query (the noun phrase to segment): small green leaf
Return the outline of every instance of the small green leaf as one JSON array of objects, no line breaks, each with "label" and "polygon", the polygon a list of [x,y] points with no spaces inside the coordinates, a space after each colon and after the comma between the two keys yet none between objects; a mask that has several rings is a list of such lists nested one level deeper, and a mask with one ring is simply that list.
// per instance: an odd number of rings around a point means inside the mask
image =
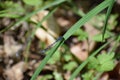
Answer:
[{"label": "small green leaf", "polygon": [[108,61],[113,59],[114,55],[114,53],[110,53],[106,54],[105,53],[98,55],[97,58],[100,63],[101,64],[102,64]]},{"label": "small green leaf", "polygon": [[82,29],[78,29],[73,35],[79,36],[78,37],[78,41],[79,40],[82,41],[80,40],[85,40],[88,36],[87,32],[83,31]]},{"label": "small green leaf", "polygon": [[73,61],[72,62],[68,62],[70,63],[64,65],[63,69],[65,70],[72,71],[73,69],[77,67],[77,63]]},{"label": "small green leaf", "polygon": [[45,75],[41,78],[36,80],[50,80],[54,77],[50,74],[46,74],[48,75]]},{"label": "small green leaf", "polygon": [[67,62],[72,59],[72,56],[70,54],[66,54],[62,57],[64,57],[65,61],[67,61]]},{"label": "small green leaf", "polygon": [[56,72],[54,72],[53,75],[55,76],[55,80],[63,80],[62,75],[60,73]]},{"label": "small green leaf", "polygon": [[94,69],[101,72],[108,71],[112,70],[114,67],[115,66],[113,58],[114,57],[114,53],[110,53],[106,54],[105,53],[98,55],[97,58],[94,57],[90,57],[89,60],[88,69]]},{"label": "small green leaf", "polygon": [[96,67],[97,71],[101,71],[101,72],[105,71],[109,71],[113,70],[113,69],[115,65],[113,60],[109,60],[111,61],[108,61],[102,64],[97,68]]},{"label": "small green leaf", "polygon": [[90,57],[89,60],[88,69],[94,69],[98,67],[99,65],[98,66],[99,62],[95,57]]},{"label": "small green leaf", "polygon": [[118,22],[116,20],[118,17],[118,15],[111,15],[108,23],[109,23],[107,27],[108,30],[113,30],[117,24]]},{"label": "small green leaf", "polygon": [[114,63],[113,56],[114,58],[114,53],[110,53],[106,54],[104,53],[102,54],[101,54],[97,56],[97,60],[99,61],[99,65],[96,69],[99,71],[109,71],[113,69],[115,65]]},{"label": "small green leaf", "polygon": [[60,60],[60,55],[61,57],[60,52],[58,49],[50,59],[49,58],[48,64],[54,64]]},{"label": "small green leaf", "polygon": [[[102,39],[102,34],[98,34],[94,36],[93,39],[95,41],[100,42],[104,41]],[[104,38],[105,39],[109,38],[110,37],[109,33],[108,35],[106,31]]]},{"label": "small green leaf", "polygon": [[32,6],[37,5],[38,5],[42,4],[43,0],[23,0],[23,2],[29,5],[34,5]]},{"label": "small green leaf", "polygon": [[6,17],[13,18],[17,18],[21,16],[19,15],[23,15],[25,11],[21,5],[17,3],[15,3],[11,1],[6,1],[2,3],[0,3],[0,8],[1,6],[2,10],[0,10],[0,17]]},{"label": "small green leaf", "polygon": [[82,75],[83,80],[93,80],[94,75],[93,77],[93,75],[94,71],[90,71]]}]

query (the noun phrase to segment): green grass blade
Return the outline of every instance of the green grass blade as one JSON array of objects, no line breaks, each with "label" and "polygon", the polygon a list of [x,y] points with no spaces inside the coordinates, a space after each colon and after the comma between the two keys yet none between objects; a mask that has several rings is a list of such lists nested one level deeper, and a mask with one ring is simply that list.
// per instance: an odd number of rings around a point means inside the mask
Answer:
[{"label": "green grass blade", "polygon": [[107,27],[108,22],[110,15],[111,12],[114,4],[115,2],[115,0],[111,0],[111,3],[110,1],[109,6],[107,12],[105,21],[103,31],[102,39],[104,42],[104,37]]},{"label": "green grass blade", "polygon": [[31,34],[30,35],[30,40],[28,42],[26,49],[26,54],[27,54],[25,58],[25,62],[27,62],[28,61],[29,51],[30,46],[33,38],[37,29],[40,27],[41,27],[42,23],[52,15],[57,9],[56,7],[55,9],[54,9],[49,13],[39,22],[37,24],[35,28]]},{"label": "green grass blade", "polygon": [[53,6],[59,5],[60,4],[66,1],[67,0],[58,0],[54,1],[54,2],[44,6],[44,7],[41,8],[28,14],[24,17],[22,17],[19,21],[14,24],[11,25],[4,29],[0,31],[0,33],[4,32],[10,29],[11,27],[16,26],[20,24],[24,21],[26,20],[35,14],[42,10],[44,10]]},{"label": "green grass blade", "polygon": [[105,0],[105,1],[101,3],[101,4],[96,7],[94,7],[96,8],[92,10],[88,13],[81,19],[76,23],[65,33],[64,37],[65,41],[67,39],[78,29],[88,21],[94,16],[100,12],[104,9],[110,5],[108,4],[112,1],[110,0]]}]

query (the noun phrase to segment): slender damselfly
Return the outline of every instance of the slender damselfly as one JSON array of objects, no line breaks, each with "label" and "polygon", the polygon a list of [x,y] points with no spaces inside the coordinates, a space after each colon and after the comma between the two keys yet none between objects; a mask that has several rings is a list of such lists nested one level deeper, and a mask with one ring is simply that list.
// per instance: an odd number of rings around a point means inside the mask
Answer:
[{"label": "slender damselfly", "polygon": [[46,48],[42,50],[40,50],[40,53],[43,54],[51,48],[59,41],[63,39],[63,37],[61,35],[56,41],[51,44]]}]

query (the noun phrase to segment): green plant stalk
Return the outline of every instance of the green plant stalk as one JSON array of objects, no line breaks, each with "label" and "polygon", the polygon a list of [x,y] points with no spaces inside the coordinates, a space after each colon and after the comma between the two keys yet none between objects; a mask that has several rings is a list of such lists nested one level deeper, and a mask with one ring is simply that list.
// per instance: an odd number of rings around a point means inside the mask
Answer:
[{"label": "green plant stalk", "polygon": [[67,0],[60,0],[58,1],[59,0],[55,1],[52,3],[48,5],[43,6],[45,7],[39,8],[39,9],[28,14],[24,17],[23,17],[18,21],[14,24],[11,25],[4,29],[0,31],[0,33],[4,32],[10,29],[11,27],[16,26],[20,24],[24,21],[28,19],[32,16],[40,11],[44,10],[53,6],[59,5],[60,4],[66,1]]},{"label": "green plant stalk", "polygon": [[111,12],[114,4],[116,0],[111,0],[110,4],[109,2],[109,8],[108,6],[106,17],[103,30],[102,40],[104,41],[104,37],[107,27],[108,22],[110,15]]},{"label": "green plant stalk", "polygon": [[5,17],[17,18],[20,16],[13,14],[15,15],[11,14],[13,15],[9,14],[3,13],[5,14],[0,14],[0,17],[7,16]]},{"label": "green plant stalk", "polygon": [[1,14],[8,12],[8,10],[1,10],[0,13]]},{"label": "green plant stalk", "polygon": [[37,25],[30,36],[30,38],[29,42],[26,43],[28,43],[26,49],[26,54],[27,54],[25,58],[25,62],[27,63],[29,54],[29,50],[30,48],[31,42],[34,36],[37,29],[41,27],[42,23],[52,15],[57,9],[56,7],[55,9],[54,9],[44,17],[41,21],[37,23]]}]

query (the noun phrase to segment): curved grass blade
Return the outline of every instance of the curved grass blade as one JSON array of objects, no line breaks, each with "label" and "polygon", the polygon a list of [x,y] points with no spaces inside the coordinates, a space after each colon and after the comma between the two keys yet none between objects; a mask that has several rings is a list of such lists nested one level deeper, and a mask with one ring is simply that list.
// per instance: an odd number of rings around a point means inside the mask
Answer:
[{"label": "curved grass blade", "polygon": [[31,34],[29,39],[27,43],[26,51],[26,55],[27,54],[25,58],[25,62],[29,61],[28,60],[29,53],[29,49],[31,44],[31,42],[35,34],[35,32],[40,26],[41,28],[42,23],[52,15],[57,9],[56,7],[55,9],[54,9],[49,13],[39,22],[37,24],[35,28]]},{"label": "curved grass blade", "polygon": [[110,15],[111,12],[114,4],[115,2],[115,0],[111,0],[111,2],[107,4],[109,4],[109,6],[107,12],[105,21],[103,31],[102,39],[104,42],[104,38],[107,27],[108,22]]}]

